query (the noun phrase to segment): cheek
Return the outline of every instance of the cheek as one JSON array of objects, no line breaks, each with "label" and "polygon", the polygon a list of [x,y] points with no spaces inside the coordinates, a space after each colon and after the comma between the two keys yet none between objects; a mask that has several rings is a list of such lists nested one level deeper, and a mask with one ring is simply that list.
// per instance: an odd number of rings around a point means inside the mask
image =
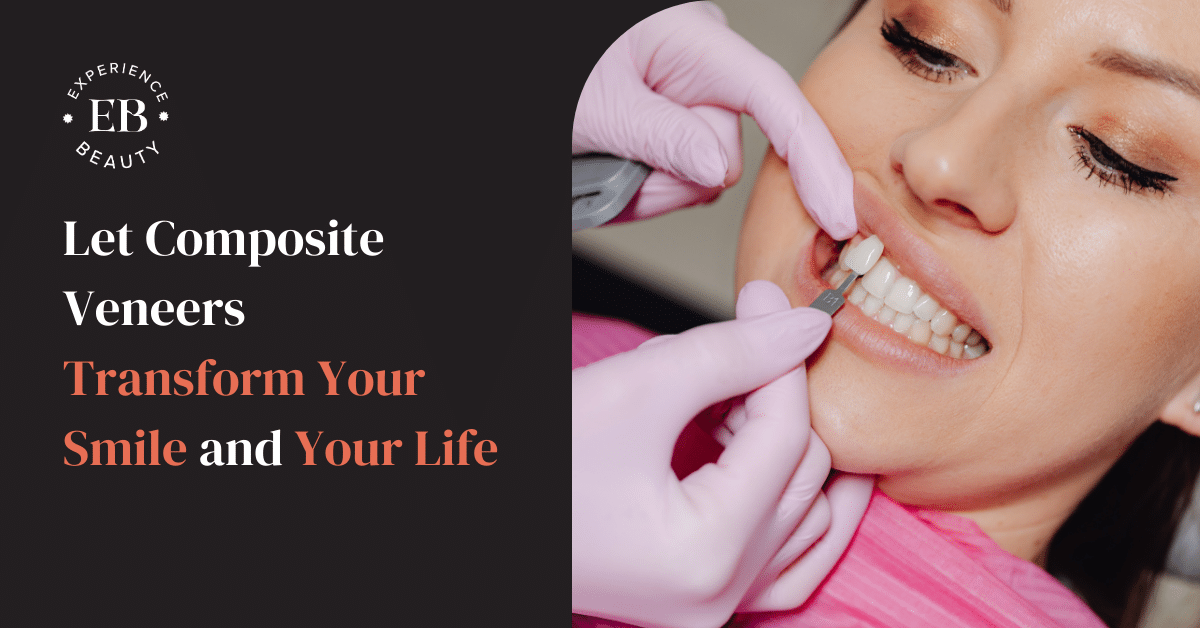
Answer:
[{"label": "cheek", "polygon": [[[1028,387],[1040,380],[1046,393],[1036,413],[1047,415],[1047,420],[1084,422],[1076,438],[1103,440],[1102,434],[1126,436],[1145,427],[1197,367],[1200,353],[1200,280],[1187,268],[1200,269],[1200,247],[1188,246],[1186,239],[1200,235],[1157,217],[1131,211],[1127,198],[1106,202],[1102,195],[1088,195],[1082,200],[1074,189],[1075,202],[1056,204],[1056,211],[1030,212],[1024,235],[1034,246],[1027,247],[1022,272],[1021,348],[1013,372],[1025,372]],[[1142,211],[1156,210],[1149,204]]]},{"label": "cheek", "polygon": [[801,89],[830,129],[852,169],[887,167],[891,147],[895,140],[913,127],[915,121],[933,119],[944,104],[931,94],[927,84],[908,73],[881,43],[879,10],[866,7],[847,30],[824,49],[800,82]]}]

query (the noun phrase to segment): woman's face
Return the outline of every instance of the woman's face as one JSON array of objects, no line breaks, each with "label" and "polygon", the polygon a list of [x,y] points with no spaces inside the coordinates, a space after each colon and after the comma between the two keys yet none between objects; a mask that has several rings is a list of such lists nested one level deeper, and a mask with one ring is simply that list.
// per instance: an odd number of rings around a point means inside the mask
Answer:
[{"label": "woman's face", "polygon": [[[862,235],[879,235],[886,260],[962,322],[981,333],[989,350],[977,359],[953,358],[916,343],[848,303],[836,316],[833,337],[809,365],[814,426],[841,469],[881,474],[881,485],[900,500],[962,510],[1039,485],[1094,481],[1176,396],[1195,394],[1200,371],[1200,36],[1200,4],[1167,0],[875,0],[823,51],[800,85],[831,130],[854,173],[856,210]],[[835,259],[834,243],[818,231],[799,203],[785,165],[769,151],[747,211],[738,254],[737,286],[758,278],[782,285],[794,305],[806,305],[828,285],[819,276]]]}]

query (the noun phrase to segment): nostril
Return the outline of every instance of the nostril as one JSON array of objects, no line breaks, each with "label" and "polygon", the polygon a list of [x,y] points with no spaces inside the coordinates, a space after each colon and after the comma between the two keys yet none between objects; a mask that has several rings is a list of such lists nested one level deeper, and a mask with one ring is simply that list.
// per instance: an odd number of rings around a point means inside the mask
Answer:
[{"label": "nostril", "polygon": [[945,199],[938,199],[931,204],[939,209],[944,216],[951,222],[968,228],[979,229],[983,227],[975,214],[965,206],[959,203]]}]

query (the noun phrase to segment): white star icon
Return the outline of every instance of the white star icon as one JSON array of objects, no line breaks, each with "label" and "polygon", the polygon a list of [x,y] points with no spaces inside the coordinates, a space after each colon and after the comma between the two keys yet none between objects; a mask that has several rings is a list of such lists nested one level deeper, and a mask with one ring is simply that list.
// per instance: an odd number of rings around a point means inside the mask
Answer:
[{"label": "white star icon", "polygon": [[73,120],[73,116],[70,114],[65,114],[62,118],[64,122],[70,124]]},{"label": "white star icon", "polygon": [[167,121],[169,117],[168,113],[164,111],[159,113],[159,116],[158,116],[161,121]]}]

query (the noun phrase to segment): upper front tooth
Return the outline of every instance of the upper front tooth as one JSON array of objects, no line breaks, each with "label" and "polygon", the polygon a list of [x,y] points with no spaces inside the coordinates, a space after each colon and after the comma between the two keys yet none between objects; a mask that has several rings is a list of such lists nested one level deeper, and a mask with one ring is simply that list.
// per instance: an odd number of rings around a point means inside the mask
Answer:
[{"label": "upper front tooth", "polygon": [[864,288],[871,294],[882,299],[887,296],[898,275],[896,268],[886,259],[881,258],[861,280]]},{"label": "upper front tooth", "polygon": [[932,297],[925,295],[921,295],[914,304],[913,309],[914,315],[920,319],[926,321],[931,321],[941,307]]},{"label": "upper front tooth", "polygon": [[903,276],[899,276],[893,285],[885,298],[885,304],[902,314],[907,314],[913,312],[913,306],[921,295],[921,292],[914,281]]},{"label": "upper front tooth", "polygon": [[[866,275],[881,258],[884,246],[877,236],[873,236],[863,241],[848,254],[845,259],[846,265],[857,274]],[[883,295],[876,295],[882,298]]]}]

